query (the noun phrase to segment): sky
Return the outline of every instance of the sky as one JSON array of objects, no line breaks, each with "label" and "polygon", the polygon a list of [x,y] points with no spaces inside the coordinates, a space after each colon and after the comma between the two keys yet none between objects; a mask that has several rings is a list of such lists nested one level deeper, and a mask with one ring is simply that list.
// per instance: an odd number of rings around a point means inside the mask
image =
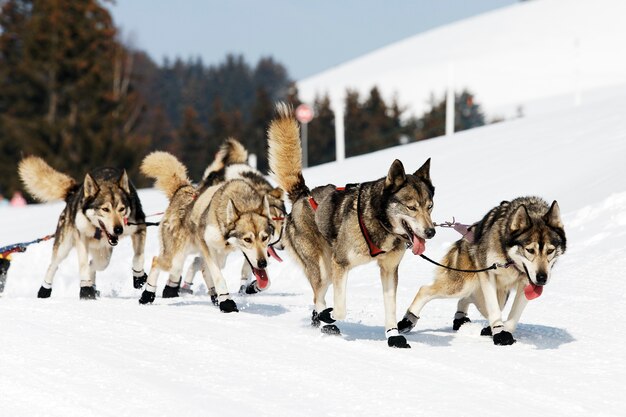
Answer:
[{"label": "sky", "polygon": [[250,64],[255,64],[260,57],[272,56],[286,67],[291,79],[300,80],[389,44],[442,25],[517,2],[516,0],[419,0],[415,1],[331,0],[302,1],[298,0],[224,0],[220,1],[210,0],[116,0],[116,4],[109,4],[115,23],[122,31],[122,39],[132,47],[146,51],[158,64],[166,57],[187,59],[200,57],[205,64],[219,64],[228,53],[242,54]]}]

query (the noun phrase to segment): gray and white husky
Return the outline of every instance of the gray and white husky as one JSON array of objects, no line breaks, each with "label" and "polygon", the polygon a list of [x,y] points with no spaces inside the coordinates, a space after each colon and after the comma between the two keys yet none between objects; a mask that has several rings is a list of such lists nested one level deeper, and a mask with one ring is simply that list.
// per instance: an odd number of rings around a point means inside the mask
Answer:
[{"label": "gray and white husky", "polygon": [[[509,201],[504,201],[486,214],[484,218],[470,227],[473,234],[471,241],[463,238],[454,243],[440,264],[463,270],[475,270],[487,268],[495,264],[501,267],[478,273],[464,272],[438,268],[434,283],[421,287],[403,319],[398,324],[399,332],[406,333],[414,327],[425,304],[436,298],[460,298],[452,329],[457,330],[465,323],[470,321],[467,315],[469,305],[474,304],[482,315],[488,320],[489,326],[483,329],[481,334],[493,337],[494,345],[509,345],[514,343],[513,333],[528,302],[541,294],[544,286],[550,281],[552,269],[558,258],[566,251],[566,238],[558,204],[555,200],[550,206],[543,199],[536,197],[522,197]],[[517,291],[507,320],[503,322],[502,311],[512,289]]]}]

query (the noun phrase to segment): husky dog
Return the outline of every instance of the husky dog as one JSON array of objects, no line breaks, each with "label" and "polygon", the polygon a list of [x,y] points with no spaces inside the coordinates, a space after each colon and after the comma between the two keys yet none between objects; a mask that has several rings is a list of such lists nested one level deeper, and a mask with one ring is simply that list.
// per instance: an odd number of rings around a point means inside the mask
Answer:
[{"label": "husky dog", "polygon": [[[274,249],[282,247],[280,241],[284,224],[285,208],[282,189],[273,187],[265,178],[261,172],[247,164],[248,158],[248,152],[240,142],[233,138],[229,138],[221,146],[213,162],[205,171],[203,179],[197,188],[202,189],[234,179],[240,179],[248,182],[259,194],[267,196],[270,208],[273,231],[268,249],[268,253],[280,262],[282,261]],[[266,286],[261,287],[259,281],[251,281],[252,275],[252,267],[246,258],[243,263],[241,273],[240,294],[253,294],[268,289],[270,284],[269,279]],[[192,284],[196,272],[202,271],[206,282],[212,283],[212,280],[200,257],[196,257],[187,271],[183,284],[179,291],[188,294],[192,294]],[[209,285],[209,291],[215,303],[216,301],[214,285]]]},{"label": "husky dog", "polygon": [[[221,270],[229,253],[238,249],[244,254],[261,286],[266,286],[268,279],[266,271],[267,261],[266,253],[272,232],[271,215],[267,196],[262,196],[245,180],[232,180],[200,189],[193,186],[187,176],[187,168],[171,154],[164,152],[153,152],[144,159],[140,169],[146,176],[156,179],[155,186],[163,191],[170,201],[160,227],[160,255],[154,258],[144,291],[139,302],[144,305],[154,301],[159,271],[167,271],[171,275],[167,285],[171,291],[178,291],[183,264],[187,255],[199,252],[213,282],[221,312],[238,312],[236,304],[231,298]],[[211,287],[212,283],[207,282],[207,286]]]},{"label": "husky dog", "polygon": [[[346,319],[346,288],[348,271],[354,267],[374,260],[378,262],[383,289],[385,310],[385,327],[388,345],[392,347],[409,348],[405,337],[398,334],[396,326],[396,291],[398,279],[398,266],[407,247],[412,245],[414,254],[421,254],[425,248],[425,241],[436,234],[430,215],[433,205],[434,188],[430,179],[430,159],[413,174],[406,174],[401,162],[397,159],[391,164],[386,177],[370,182],[350,185],[341,190],[330,184],[309,191],[302,174],[301,147],[298,124],[290,107],[282,103],[277,105],[277,117],[271,123],[269,129],[269,164],[274,177],[293,203],[292,210],[287,219],[283,238],[288,248],[302,266],[314,293],[314,310],[312,314],[312,325],[317,327],[323,322],[322,332],[338,335],[339,331],[334,321]],[[334,308],[326,308],[325,294],[332,283],[334,291]]]},{"label": "husky dog", "polygon": [[146,227],[144,213],[135,189],[129,180],[126,171],[115,168],[100,168],[86,174],[81,184],[70,177],[53,169],[43,159],[31,156],[22,160],[19,165],[19,174],[28,192],[40,201],[47,202],[64,199],[66,205],[58,221],[52,253],[52,260],[38,294],[38,298],[47,298],[51,295],[53,279],[60,263],[65,259],[72,248],[76,248],[79,262],[80,286],[80,299],[95,299],[97,294],[95,287],[95,272],[104,270],[109,264],[113,247],[117,245],[120,238],[130,235],[134,249],[133,266],[133,286],[140,289],[147,277],[143,268]]},{"label": "husky dog", "polygon": [[[515,342],[512,334],[528,301],[541,295],[543,288],[549,281],[552,268],[558,258],[566,249],[566,239],[558,205],[555,200],[550,206],[539,197],[521,197],[510,201],[505,201],[487,213],[485,217],[469,229],[473,232],[473,241],[461,239],[454,243],[441,263],[452,268],[467,270],[485,269],[495,264],[494,268],[479,273],[463,272],[446,269],[439,269],[433,284],[421,287],[403,319],[397,324],[401,333],[406,333],[413,328],[424,305],[432,299],[441,298],[460,298],[452,327],[457,330],[465,323],[470,321],[467,315],[469,304],[474,303],[479,311],[489,322],[489,327],[484,328],[481,335],[492,336],[495,345],[509,345]],[[512,289],[517,290],[508,319],[503,321],[502,310]]]}]

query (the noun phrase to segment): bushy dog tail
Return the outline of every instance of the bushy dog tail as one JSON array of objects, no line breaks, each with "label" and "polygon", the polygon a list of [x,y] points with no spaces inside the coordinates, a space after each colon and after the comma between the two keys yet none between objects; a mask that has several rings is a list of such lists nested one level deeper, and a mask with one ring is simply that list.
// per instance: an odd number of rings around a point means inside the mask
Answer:
[{"label": "bushy dog tail", "polygon": [[141,172],[148,177],[156,179],[155,187],[165,193],[168,199],[172,198],[176,191],[185,186],[191,186],[191,182],[187,175],[187,169],[178,159],[168,152],[156,151],[145,157],[140,167]]},{"label": "bushy dog tail", "polygon": [[19,175],[27,191],[38,200],[42,202],[48,202],[58,200],[64,200],[68,194],[70,190],[76,186],[76,181],[67,175],[57,171],[50,166],[42,159],[38,157],[31,156],[23,159],[19,164],[18,169]]},{"label": "bushy dog tail", "polygon": [[268,130],[268,139],[269,149],[268,156],[271,173],[281,188],[287,192],[289,199],[293,202],[308,195],[309,190],[305,183],[302,173],[302,155],[299,126],[294,116],[293,108],[289,105],[281,102],[276,105],[276,111],[277,115],[271,123]]},{"label": "bushy dog tail", "polygon": [[203,179],[206,179],[212,172],[217,172],[232,164],[246,164],[248,159],[248,152],[242,144],[233,137],[227,139],[220,147],[220,148],[216,154],[213,162],[206,169],[203,175]]}]

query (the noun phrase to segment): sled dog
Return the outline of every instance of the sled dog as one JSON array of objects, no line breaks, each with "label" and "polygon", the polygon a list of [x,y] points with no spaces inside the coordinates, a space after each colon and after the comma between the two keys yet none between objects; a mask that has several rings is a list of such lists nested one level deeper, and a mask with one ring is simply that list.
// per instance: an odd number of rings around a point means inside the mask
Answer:
[{"label": "sled dog", "polygon": [[[278,261],[282,261],[274,249],[282,248],[280,241],[284,222],[285,208],[282,189],[273,187],[269,181],[264,177],[262,173],[248,164],[248,152],[240,142],[233,138],[229,138],[222,145],[217,153],[213,162],[205,171],[203,179],[197,188],[201,189],[235,179],[240,179],[248,182],[259,194],[267,196],[270,207],[273,232],[268,247],[268,253]],[[269,289],[270,281],[262,289],[256,280],[252,281],[252,270],[249,263],[244,259],[241,271],[241,279],[239,293],[244,294],[252,294]],[[205,281],[212,283],[212,280],[200,257],[196,257],[187,271],[183,284],[180,291],[191,295],[194,276],[198,271],[202,271]],[[216,301],[214,287],[210,285],[208,291]]]},{"label": "sled dog", "polygon": [[183,264],[187,255],[199,253],[213,283],[206,282],[208,287],[214,286],[220,310],[224,312],[238,312],[236,304],[231,298],[221,270],[229,253],[235,250],[241,250],[261,287],[268,283],[266,254],[272,231],[268,198],[261,195],[246,181],[236,179],[199,189],[193,186],[187,175],[186,167],[171,154],[158,151],[147,156],[142,163],[141,170],[146,176],[156,179],[155,186],[165,193],[170,202],[159,229],[160,253],[153,260],[144,291],[139,302],[144,305],[154,301],[159,270],[170,273],[170,278],[164,290],[164,297],[175,296],[178,292]]},{"label": "sled dog", "polygon": [[[314,309],[312,313],[312,325],[318,327],[323,321],[322,332],[334,334],[340,333],[334,321],[346,319],[346,288],[348,271],[356,266],[376,260],[379,265],[384,297],[386,337],[390,347],[410,348],[404,336],[399,335],[396,326],[396,290],[398,279],[398,266],[409,244],[414,254],[421,254],[425,248],[425,241],[436,234],[430,214],[433,206],[434,189],[430,177],[430,158],[413,174],[406,174],[402,163],[396,159],[391,165],[386,176],[375,181],[349,185],[342,190],[330,184],[309,190],[302,175],[301,147],[298,124],[290,107],[281,103],[277,106],[277,116],[271,123],[269,129],[269,164],[274,178],[292,202],[292,211],[287,217],[283,239],[288,249],[300,263],[313,290]],[[331,309],[326,307],[325,294],[332,283],[335,300]]]},{"label": "sled dog", "polygon": [[[470,270],[483,269],[495,264],[500,267],[478,273],[462,272],[439,268],[433,284],[421,287],[404,317],[397,325],[401,333],[406,333],[414,327],[425,304],[435,298],[460,298],[453,323],[453,329],[457,330],[465,323],[470,321],[467,315],[469,305],[473,303],[490,324],[482,330],[481,335],[492,336],[495,345],[509,345],[516,342],[512,335],[529,300],[538,297],[549,280],[553,266],[566,249],[566,239],[558,204],[555,200],[550,206],[539,197],[521,197],[510,201],[504,201],[485,215],[483,219],[471,226],[473,237],[472,241],[462,238],[452,245],[441,264],[458,269]],[[516,292],[510,314],[505,322],[502,318],[502,311],[509,295],[514,288]]]},{"label": "sled dog", "polygon": [[26,190],[38,200],[44,202],[59,200],[66,200],[66,205],[59,218],[56,230],[52,253],[52,260],[38,293],[38,298],[47,298],[51,295],[53,279],[60,263],[65,259],[72,248],[76,248],[79,262],[80,299],[95,299],[97,294],[95,287],[95,272],[104,270],[109,264],[113,248],[117,245],[120,238],[131,235],[134,252],[132,269],[134,288],[141,288],[147,278],[144,269],[144,251],[146,230],[144,213],[136,191],[129,179],[125,170],[114,168],[98,168],[86,174],[83,181],[79,183],[67,175],[54,170],[42,158],[31,156],[22,160],[19,165],[19,174]]}]

